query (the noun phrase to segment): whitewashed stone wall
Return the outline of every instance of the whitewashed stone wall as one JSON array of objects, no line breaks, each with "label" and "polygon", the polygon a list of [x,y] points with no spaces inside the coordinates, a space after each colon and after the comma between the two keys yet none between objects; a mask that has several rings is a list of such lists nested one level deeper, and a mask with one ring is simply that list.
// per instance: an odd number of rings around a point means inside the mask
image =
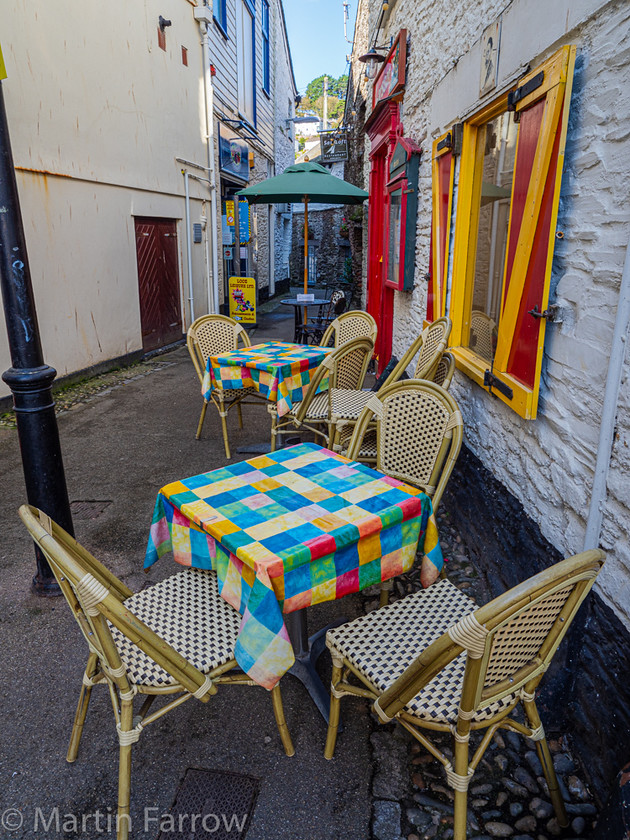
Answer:
[{"label": "whitewashed stone wall", "polygon": [[[547,0],[466,0],[451,4],[396,0],[379,40],[380,44],[406,26],[411,38],[403,116],[405,134],[423,146],[416,246],[416,286],[412,293],[396,293],[394,321],[394,353],[400,352],[422,327],[426,304],[431,208],[430,152],[432,140],[451,125],[477,109],[482,31],[502,14],[502,29],[498,87],[488,100],[514,81],[529,63],[534,67],[564,44],[577,45],[577,58],[558,229],[565,233],[554,258],[551,302],[561,305],[563,323],[548,325],[539,412],[536,421],[525,421],[458,371],[452,390],[464,413],[467,445],[524,506],[545,537],[565,555],[582,550],[592,486],[605,381],[621,276],[630,227],[630,5],[626,1]],[[599,593],[621,619],[630,617],[630,545],[627,539],[630,502],[629,457],[630,423],[630,386],[626,359],[617,416],[617,432],[612,455],[601,540],[609,559],[598,583]],[[379,3],[369,2],[372,22]]]}]

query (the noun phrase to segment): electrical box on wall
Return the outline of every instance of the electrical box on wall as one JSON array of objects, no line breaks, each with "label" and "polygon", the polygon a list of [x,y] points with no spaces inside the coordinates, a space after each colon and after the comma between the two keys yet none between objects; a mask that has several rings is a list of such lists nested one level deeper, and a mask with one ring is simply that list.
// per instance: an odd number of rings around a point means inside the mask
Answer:
[{"label": "electrical box on wall", "polygon": [[421,149],[411,139],[400,137],[389,162],[389,177],[387,185],[385,268],[385,285],[401,291],[410,291],[414,285],[415,259],[415,238],[417,222],[418,190],[419,167],[421,156]]},{"label": "electrical box on wall", "polygon": [[197,244],[202,242],[202,223],[193,223],[193,242]]}]

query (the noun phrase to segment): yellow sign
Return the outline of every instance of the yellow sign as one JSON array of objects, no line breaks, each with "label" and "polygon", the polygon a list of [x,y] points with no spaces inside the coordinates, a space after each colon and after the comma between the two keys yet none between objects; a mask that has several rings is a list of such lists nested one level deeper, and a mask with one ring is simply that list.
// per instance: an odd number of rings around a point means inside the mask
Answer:
[{"label": "yellow sign", "polygon": [[0,47],[0,80],[7,78],[6,68],[4,62],[1,46]]},{"label": "yellow sign", "polygon": [[226,220],[228,226],[235,226],[235,202],[230,200],[225,202],[225,206]]},{"label": "yellow sign", "polygon": [[254,278],[248,277],[236,277],[234,276],[229,278],[228,282],[229,294],[229,315],[235,320],[245,324],[252,324],[256,323],[256,282]]}]

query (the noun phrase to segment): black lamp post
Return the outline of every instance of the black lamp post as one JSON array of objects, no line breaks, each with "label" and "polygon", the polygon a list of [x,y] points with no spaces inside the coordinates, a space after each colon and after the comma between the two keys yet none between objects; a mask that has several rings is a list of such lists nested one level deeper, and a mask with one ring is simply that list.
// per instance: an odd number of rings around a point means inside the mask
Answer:
[{"label": "black lamp post", "polygon": [[[2,88],[0,81],[0,280],[12,365],[1,377],[12,390],[28,502],[41,509],[72,535],[73,529],[51,387],[57,371],[44,363],[32,287]],[[48,562],[36,547],[37,572],[32,583],[33,592],[44,595],[61,594]]]}]

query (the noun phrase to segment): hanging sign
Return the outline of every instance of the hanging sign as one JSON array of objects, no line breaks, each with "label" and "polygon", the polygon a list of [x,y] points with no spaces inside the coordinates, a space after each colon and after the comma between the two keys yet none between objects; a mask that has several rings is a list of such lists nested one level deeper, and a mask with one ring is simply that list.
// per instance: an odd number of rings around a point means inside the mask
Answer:
[{"label": "hanging sign", "polygon": [[382,100],[389,98],[402,91],[405,87],[406,77],[407,29],[401,29],[392,46],[389,53],[374,82],[373,93],[373,108]]},{"label": "hanging sign", "polygon": [[226,222],[228,226],[235,226],[235,205],[234,201],[230,200],[225,202],[225,208]]},{"label": "hanging sign", "polygon": [[250,324],[256,323],[256,282],[254,278],[248,277],[237,277],[231,276],[228,281],[229,295],[229,315],[235,320],[241,323]]},{"label": "hanging sign", "polygon": [[325,163],[328,162],[346,161],[349,159],[348,150],[348,136],[346,131],[338,131],[327,134],[325,133],[320,134],[321,157],[321,161]]},{"label": "hanging sign", "polygon": [[249,181],[250,176],[249,157],[249,146],[238,135],[222,123],[219,123],[219,150],[220,168],[222,171],[236,176],[244,181]]},{"label": "hanging sign", "polygon": [[240,198],[238,207],[239,217],[239,241],[242,243],[248,243],[250,240],[250,215],[249,204],[246,198]]}]

